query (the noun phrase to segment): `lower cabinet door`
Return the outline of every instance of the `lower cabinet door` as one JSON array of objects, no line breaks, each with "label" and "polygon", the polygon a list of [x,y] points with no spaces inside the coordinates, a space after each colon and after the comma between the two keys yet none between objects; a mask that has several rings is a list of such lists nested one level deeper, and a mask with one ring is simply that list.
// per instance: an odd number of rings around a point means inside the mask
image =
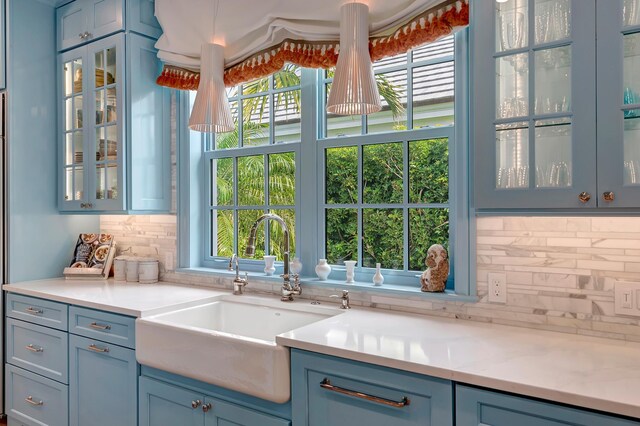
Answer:
[{"label": "lower cabinet door", "polygon": [[166,383],[145,377],[141,377],[139,393],[139,426],[204,426],[204,414],[203,408],[204,396],[192,391]]},{"label": "lower cabinet door", "polygon": [[293,425],[298,426],[351,426],[355,425],[372,426],[453,426],[453,399],[451,382],[378,366],[292,349],[292,407]]},{"label": "lower cabinet door", "polygon": [[640,422],[614,417],[570,407],[562,406],[531,399],[460,385],[456,385],[456,426],[596,426],[638,426]]},{"label": "lower cabinet door", "polygon": [[115,425],[124,426],[137,426],[137,388],[138,372],[134,350],[75,335],[69,335],[69,394],[70,426],[111,426]]},{"label": "lower cabinet door", "polygon": [[287,420],[272,416],[244,407],[209,397],[205,399],[204,408],[206,410],[205,421],[205,426],[225,426],[229,425],[244,426],[288,426],[292,423]]},{"label": "lower cabinet door", "polygon": [[68,396],[68,389],[66,385],[11,365],[6,364],[5,374],[6,384],[6,412],[10,419],[13,426],[22,424],[44,426],[68,426],[68,412],[67,408]]}]

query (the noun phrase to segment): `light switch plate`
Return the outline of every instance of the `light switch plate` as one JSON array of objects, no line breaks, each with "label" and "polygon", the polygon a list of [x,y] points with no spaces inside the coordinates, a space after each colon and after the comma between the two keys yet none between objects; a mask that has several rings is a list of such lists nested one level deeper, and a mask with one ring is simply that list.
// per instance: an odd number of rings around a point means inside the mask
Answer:
[{"label": "light switch plate", "polygon": [[614,297],[615,315],[621,315],[640,317],[640,283],[616,281],[614,288]]}]

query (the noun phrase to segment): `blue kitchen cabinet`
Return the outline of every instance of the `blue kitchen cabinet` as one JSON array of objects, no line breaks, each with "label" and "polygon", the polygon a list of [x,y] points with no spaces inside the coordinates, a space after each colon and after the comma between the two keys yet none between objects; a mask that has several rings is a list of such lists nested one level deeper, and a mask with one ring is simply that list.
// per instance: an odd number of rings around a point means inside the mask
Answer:
[{"label": "blue kitchen cabinet", "polygon": [[170,177],[169,90],[155,84],[155,80],[160,71],[153,40],[132,32],[117,34],[60,54],[58,67],[60,71],[59,103],[60,143],[59,210],[67,212],[166,212],[170,210],[171,187]]},{"label": "blue kitchen cabinet", "polygon": [[0,90],[6,89],[6,39],[7,35],[6,30],[6,4],[5,0],[0,0]]},{"label": "blue kitchen cabinet", "polygon": [[295,426],[346,425],[388,426],[417,425],[445,426],[453,424],[453,388],[451,382],[378,366],[293,349],[291,354],[292,372],[292,421]]},{"label": "blue kitchen cabinet", "polygon": [[81,426],[85,425],[100,426],[109,426],[113,425],[126,426],[137,426],[137,389],[138,371],[134,350],[96,340],[70,334],[69,343],[69,416],[71,426]]},{"label": "blue kitchen cabinet", "polygon": [[563,426],[638,426],[640,422],[601,414],[512,395],[461,385],[456,385],[456,426]]},{"label": "blue kitchen cabinet", "polygon": [[139,398],[140,410],[139,426],[171,426],[175,425],[188,426],[208,426],[227,425],[250,426],[258,425],[263,426],[287,426],[291,424],[288,420],[270,415],[249,407],[236,404],[199,392],[152,378],[141,376],[140,381],[140,394]]},{"label": "blue kitchen cabinet", "polygon": [[58,51],[64,51],[83,44],[95,41],[107,36],[126,29],[149,37],[158,38],[161,34],[161,28],[155,17],[155,0],[110,0],[76,0],[61,7],[56,10]]}]

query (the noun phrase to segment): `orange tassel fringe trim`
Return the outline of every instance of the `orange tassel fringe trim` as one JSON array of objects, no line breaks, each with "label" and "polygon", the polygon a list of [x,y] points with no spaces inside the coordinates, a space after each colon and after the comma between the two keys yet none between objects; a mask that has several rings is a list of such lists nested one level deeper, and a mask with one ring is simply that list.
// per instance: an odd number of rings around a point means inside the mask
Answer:
[{"label": "orange tassel fringe trim", "polygon": [[[261,52],[246,60],[225,70],[224,77],[225,86],[230,87],[245,82],[268,76],[280,70],[286,62],[307,68],[319,68],[328,69],[336,65],[340,45],[336,42],[319,42],[311,43],[303,41],[286,40],[279,45]],[[456,0],[434,11],[428,11],[416,17],[389,36],[370,39],[369,47],[371,58],[374,62],[385,57],[401,54],[417,46],[432,42],[451,34],[455,29],[469,25],[469,0]],[[199,72],[169,65],[165,65],[161,74],[157,79],[158,85],[181,90],[197,90],[199,83]]]}]

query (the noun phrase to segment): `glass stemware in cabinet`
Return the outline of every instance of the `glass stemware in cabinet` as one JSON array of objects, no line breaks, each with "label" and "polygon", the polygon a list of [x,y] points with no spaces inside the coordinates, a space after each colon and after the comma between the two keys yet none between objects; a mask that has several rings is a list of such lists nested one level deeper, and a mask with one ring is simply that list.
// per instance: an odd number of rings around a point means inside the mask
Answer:
[{"label": "glass stemware in cabinet", "polygon": [[624,175],[623,180],[625,186],[640,184],[640,110],[626,110],[624,121],[624,137],[623,135],[624,151],[623,171]]},{"label": "glass stemware in cabinet", "polygon": [[624,0],[623,7],[623,26],[634,26],[640,24],[640,0]]},{"label": "glass stemware in cabinet", "polygon": [[496,2],[496,8],[495,12],[496,18],[496,51],[499,52],[522,48],[528,45],[528,11],[527,0],[509,0],[505,2]]},{"label": "glass stemware in cabinet", "polygon": [[571,4],[570,0],[536,0],[534,5],[535,39],[535,44],[543,44],[565,39],[569,37],[571,33]]},{"label": "glass stemware in cabinet", "polygon": [[559,119],[539,120],[535,121],[535,152],[536,174],[536,188],[567,188],[572,186],[572,154],[571,150],[572,132],[571,123],[569,118],[563,118]]},{"label": "glass stemware in cabinet", "polygon": [[496,71],[496,118],[504,118],[521,117],[529,114],[529,89],[528,54],[518,54],[497,58]]},{"label": "glass stemware in cabinet", "polygon": [[495,187],[498,189],[508,189],[529,188],[529,131],[527,122],[521,122],[496,126],[496,179]]}]

